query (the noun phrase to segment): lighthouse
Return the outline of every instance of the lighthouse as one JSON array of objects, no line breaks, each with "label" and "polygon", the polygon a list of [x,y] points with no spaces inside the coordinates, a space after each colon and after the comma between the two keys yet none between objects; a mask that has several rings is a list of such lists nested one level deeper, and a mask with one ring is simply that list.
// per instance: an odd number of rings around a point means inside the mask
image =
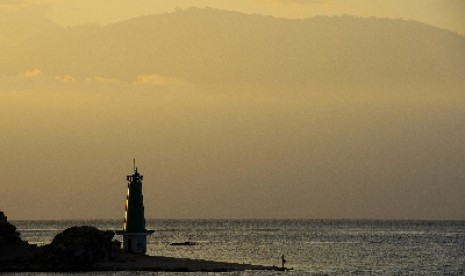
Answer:
[{"label": "lighthouse", "polygon": [[153,234],[154,230],[147,230],[145,227],[145,222],[142,189],[142,184],[143,176],[138,171],[134,161],[134,173],[127,176],[128,186],[128,191],[125,206],[125,215],[123,227],[122,231],[116,231],[117,234],[123,236],[123,251],[141,254],[145,254],[147,246],[147,236]]}]

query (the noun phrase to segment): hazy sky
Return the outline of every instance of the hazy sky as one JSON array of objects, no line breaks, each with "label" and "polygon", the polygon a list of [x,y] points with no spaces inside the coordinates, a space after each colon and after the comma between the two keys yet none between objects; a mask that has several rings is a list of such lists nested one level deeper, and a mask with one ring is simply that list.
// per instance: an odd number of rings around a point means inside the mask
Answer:
[{"label": "hazy sky", "polygon": [[[148,218],[284,218],[465,219],[465,81],[465,0],[246,0],[186,1],[116,0],[0,0],[0,25],[0,47],[0,192],[0,208],[11,219],[123,218],[127,176],[130,172],[135,157],[144,179],[145,210]],[[358,20],[352,17],[312,20],[284,20],[197,9],[103,27],[109,24],[144,15],[161,14],[192,6],[205,7],[295,19],[324,15],[343,15],[414,20],[449,30],[454,33],[398,20]],[[39,18],[47,18],[67,28],[62,29]],[[74,28],[69,26],[96,23]]]}]

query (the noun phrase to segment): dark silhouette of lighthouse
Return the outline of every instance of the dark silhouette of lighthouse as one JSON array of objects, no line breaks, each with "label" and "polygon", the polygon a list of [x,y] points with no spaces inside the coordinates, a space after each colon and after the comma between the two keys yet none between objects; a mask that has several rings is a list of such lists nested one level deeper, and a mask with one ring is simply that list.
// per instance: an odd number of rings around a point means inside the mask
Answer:
[{"label": "dark silhouette of lighthouse", "polygon": [[143,176],[138,171],[134,161],[134,173],[127,176],[128,184],[128,192],[125,205],[125,217],[122,231],[117,231],[116,233],[123,236],[123,251],[128,252],[145,254],[147,246],[147,236],[153,234],[155,231],[145,229],[145,222],[142,189],[142,184]]}]

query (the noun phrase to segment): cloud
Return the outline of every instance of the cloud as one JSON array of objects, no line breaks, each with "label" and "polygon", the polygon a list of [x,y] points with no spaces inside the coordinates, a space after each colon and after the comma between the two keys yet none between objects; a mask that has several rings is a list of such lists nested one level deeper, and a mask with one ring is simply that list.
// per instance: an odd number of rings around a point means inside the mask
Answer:
[{"label": "cloud", "polygon": [[67,83],[71,82],[75,82],[76,80],[75,78],[69,75],[65,75],[63,76],[56,76],[55,79]]},{"label": "cloud", "polygon": [[[324,4],[325,2],[325,0],[256,0],[259,2],[265,2],[276,4],[293,5],[297,4],[298,5],[307,5]],[[326,2],[329,2],[329,0],[326,0]]]},{"label": "cloud", "polygon": [[26,93],[42,93],[46,91],[55,93],[70,92],[82,93],[84,95],[90,94],[123,95],[129,93],[139,93],[139,95],[156,91],[158,95],[177,95],[184,94],[192,89],[193,85],[184,80],[180,79],[163,76],[156,74],[142,75],[137,77],[132,81],[122,80],[115,78],[104,76],[94,76],[86,78],[79,78],[75,76],[67,74],[60,75],[50,74],[38,68],[23,71],[11,76],[4,76],[0,75],[0,91],[5,92],[17,92],[22,91]]},{"label": "cloud", "polygon": [[22,72],[18,74],[19,77],[32,78],[40,76],[44,75],[42,74],[44,73],[40,70],[36,68],[31,70],[23,72]]},{"label": "cloud", "polygon": [[92,81],[100,83],[120,83],[121,81],[117,79],[113,78],[105,77],[96,76],[96,77],[86,79],[86,81]]},{"label": "cloud", "polygon": [[160,86],[164,86],[183,83],[183,81],[179,79],[175,78],[172,78],[164,76],[157,74],[152,74],[150,75],[141,75],[137,77],[134,81],[135,84],[150,85]]}]

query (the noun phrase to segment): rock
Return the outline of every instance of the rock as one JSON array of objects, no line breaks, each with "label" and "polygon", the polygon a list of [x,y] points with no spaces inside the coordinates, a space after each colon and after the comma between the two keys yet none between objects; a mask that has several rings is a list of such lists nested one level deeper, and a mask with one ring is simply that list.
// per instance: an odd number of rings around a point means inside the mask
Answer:
[{"label": "rock", "polygon": [[53,240],[50,244],[40,247],[30,245],[26,242],[21,240],[20,233],[16,231],[16,227],[8,222],[4,213],[0,211],[0,272],[5,271],[89,271],[98,263],[118,260],[120,253],[120,242],[113,240],[114,235],[114,231],[102,231],[90,226],[72,227],[55,236]]},{"label": "rock", "polygon": [[102,231],[90,226],[81,226],[79,227],[72,227],[65,230],[61,233],[55,236],[52,242],[48,245],[41,247],[37,255],[37,260],[48,267],[47,270],[62,271],[81,271],[90,270],[97,263],[112,260],[118,258],[120,246],[120,242],[113,240],[114,232],[110,231]]},{"label": "rock", "polygon": [[2,246],[16,244],[21,244],[22,242],[21,238],[20,237],[20,233],[16,231],[16,227],[8,222],[6,217],[3,212],[0,211],[0,247]]},{"label": "rock", "polygon": [[8,222],[6,217],[4,213],[0,211],[0,271],[15,270],[15,268],[23,266],[26,263],[30,262],[36,247],[28,244],[27,242],[21,240],[20,233],[16,231],[16,227]]}]

